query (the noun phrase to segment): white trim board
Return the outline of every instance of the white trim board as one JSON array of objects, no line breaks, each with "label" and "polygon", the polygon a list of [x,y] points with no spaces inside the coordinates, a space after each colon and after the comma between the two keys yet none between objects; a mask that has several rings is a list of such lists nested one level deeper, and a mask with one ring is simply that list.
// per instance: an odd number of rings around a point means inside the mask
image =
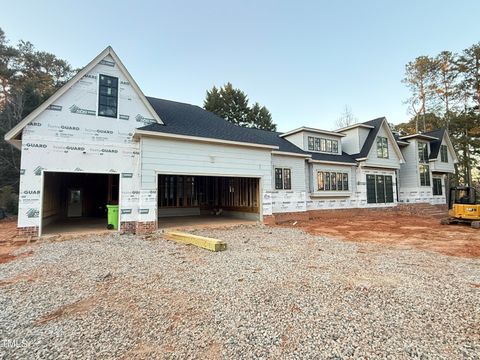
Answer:
[{"label": "white trim board", "polygon": [[[39,106],[8,132],[5,135],[4,139],[17,147],[17,146],[14,142],[25,126],[31,122],[71,88],[76,83],[86,75],[90,71],[102,60],[107,56],[110,55],[128,80],[133,88],[138,94],[140,99],[150,112],[153,117],[159,124],[163,124],[163,122],[148,101],[138,85],[118,57],[111,46],[106,48],[64,85],[58,90],[48,99]],[[98,107],[95,111],[98,113]]]},{"label": "white trim board", "polygon": [[196,136],[182,135],[167,133],[151,131],[136,129],[133,137],[136,139],[142,136],[155,137],[180,140],[185,140],[218,144],[222,144],[226,145],[237,146],[252,147],[268,149],[273,149],[277,150],[280,148],[277,146],[269,145],[252,143],[236,141],[217,139],[213,138],[200,137]]}]

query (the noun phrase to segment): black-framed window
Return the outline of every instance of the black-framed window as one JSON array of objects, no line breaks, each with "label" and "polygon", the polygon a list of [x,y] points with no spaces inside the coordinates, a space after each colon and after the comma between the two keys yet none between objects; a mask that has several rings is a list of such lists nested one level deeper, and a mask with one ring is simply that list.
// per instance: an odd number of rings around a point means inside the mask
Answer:
[{"label": "black-framed window", "polygon": [[423,186],[430,186],[430,172],[429,165],[425,164],[421,164],[419,165],[420,181],[420,185]]},{"label": "black-framed window", "polygon": [[441,162],[448,163],[448,150],[447,145],[441,145],[440,150],[441,158]]},{"label": "black-framed window", "polygon": [[432,179],[433,183],[433,195],[442,195],[442,179],[440,178],[434,178]]},{"label": "black-framed window", "polygon": [[337,178],[337,182],[336,180],[337,186],[337,190],[342,191],[343,189],[343,182],[342,173],[338,173],[336,174]]},{"label": "black-framed window", "polygon": [[99,86],[98,115],[101,116],[117,118],[118,102],[118,78],[101,74],[99,76]]},{"label": "black-framed window", "polygon": [[322,138],[320,139],[321,141],[320,151],[325,152],[326,152],[326,139]]},{"label": "black-framed window", "polygon": [[377,175],[367,174],[366,178],[367,180],[367,203],[394,203],[393,188],[393,181],[392,176],[388,175]]},{"label": "black-framed window", "polygon": [[278,190],[291,190],[291,169],[287,168],[275,168],[275,189]]},{"label": "black-framed window", "polygon": [[308,150],[311,151],[315,151],[333,153],[338,153],[339,147],[338,140],[327,139],[319,137],[308,136]]},{"label": "black-framed window", "polygon": [[343,189],[344,191],[348,191],[349,189],[348,175],[347,173],[343,173]]},{"label": "black-framed window", "polygon": [[377,157],[379,158],[383,158],[387,159],[389,158],[388,147],[388,139],[385,137],[377,136]]},{"label": "black-framed window", "polygon": [[349,191],[348,178],[348,173],[336,172],[331,172],[317,171],[317,191]]},{"label": "black-framed window", "polygon": [[314,151],[314,137],[308,136],[308,150],[310,151]]},{"label": "black-framed window", "polygon": [[419,142],[418,145],[418,154],[419,162],[426,163],[428,160],[428,147],[427,143]]}]

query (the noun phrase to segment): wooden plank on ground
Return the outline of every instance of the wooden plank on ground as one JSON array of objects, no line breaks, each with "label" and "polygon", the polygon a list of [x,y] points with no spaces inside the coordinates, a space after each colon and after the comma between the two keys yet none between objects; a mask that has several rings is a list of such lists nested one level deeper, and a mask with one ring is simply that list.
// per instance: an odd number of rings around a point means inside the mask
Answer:
[{"label": "wooden plank on ground", "polygon": [[181,243],[194,245],[211,251],[217,252],[226,250],[227,244],[222,240],[201,236],[186,233],[177,231],[166,231],[166,239],[171,240]]}]

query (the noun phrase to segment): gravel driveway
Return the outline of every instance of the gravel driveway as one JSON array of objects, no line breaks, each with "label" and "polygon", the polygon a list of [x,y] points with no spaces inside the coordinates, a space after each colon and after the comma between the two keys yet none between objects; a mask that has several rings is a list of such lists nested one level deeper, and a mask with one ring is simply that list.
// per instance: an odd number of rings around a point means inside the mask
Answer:
[{"label": "gravel driveway", "polygon": [[0,266],[0,357],[9,358],[183,358],[339,358],[392,358],[478,359],[480,352],[480,261],[453,257],[412,249],[389,249],[384,245],[348,243],[309,235],[297,229],[271,228],[259,225],[195,231],[199,234],[225,239],[228,244],[228,251],[216,253],[163,240],[160,234],[148,239],[130,236],[91,237],[54,243],[39,243],[23,249],[34,253]]}]

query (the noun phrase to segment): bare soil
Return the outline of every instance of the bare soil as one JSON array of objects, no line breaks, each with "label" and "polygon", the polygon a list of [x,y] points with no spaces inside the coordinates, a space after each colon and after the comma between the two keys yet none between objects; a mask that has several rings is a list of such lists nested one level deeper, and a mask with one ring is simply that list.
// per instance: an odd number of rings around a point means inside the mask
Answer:
[{"label": "bare soil", "polygon": [[[12,254],[13,252],[25,244],[25,241],[21,242],[18,241],[17,230],[16,223],[17,225],[17,218],[9,218],[0,220],[0,264],[10,262],[18,257]],[[25,253],[20,256],[27,256]]]},{"label": "bare soil", "polygon": [[288,222],[279,226],[302,228],[310,234],[327,236],[343,240],[365,243],[381,243],[391,247],[416,248],[433,251],[452,256],[471,258],[480,258],[480,229],[474,229],[467,225],[441,225],[437,218],[393,212],[382,212],[360,213],[356,215],[349,214],[348,218],[332,214],[327,214],[316,220]]}]

